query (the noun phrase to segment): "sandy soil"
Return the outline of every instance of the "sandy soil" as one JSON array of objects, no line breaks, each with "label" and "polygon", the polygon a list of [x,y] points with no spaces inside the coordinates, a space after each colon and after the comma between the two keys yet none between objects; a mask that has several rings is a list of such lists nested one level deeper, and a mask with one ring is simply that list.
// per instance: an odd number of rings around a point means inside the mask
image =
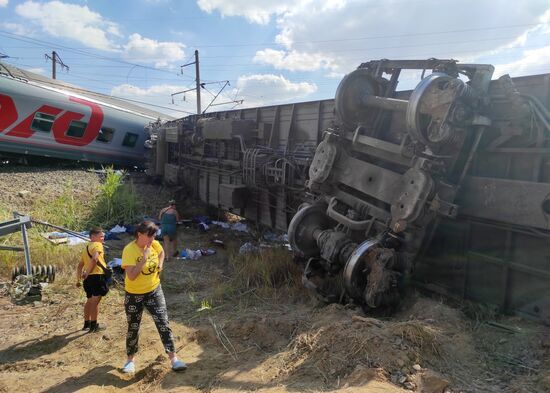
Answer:
[{"label": "sandy soil", "polygon": [[[100,321],[108,324],[105,331],[89,335],[80,331],[84,292],[73,285],[67,271],[44,290],[42,302],[15,306],[6,295],[6,284],[0,285],[0,374],[0,392],[154,392],[159,391],[216,393],[243,391],[274,392],[314,392],[327,391],[350,392],[541,392],[550,391],[550,329],[512,316],[493,320],[473,320],[442,301],[413,293],[399,313],[389,318],[374,318],[351,306],[320,304],[305,293],[302,297],[286,296],[284,292],[268,299],[261,291],[246,291],[226,301],[213,302],[214,292],[221,282],[230,278],[227,250],[217,249],[218,253],[195,261],[169,260],[162,279],[179,356],[190,365],[184,373],[172,372],[151,318],[146,314],[142,323],[136,375],[128,376],[119,372],[124,360],[124,341],[126,328],[122,291],[114,288],[101,304]],[[206,246],[215,234],[229,246],[237,246],[246,240],[222,229],[203,233],[191,227],[180,229],[180,244],[193,249]],[[148,194],[162,195],[157,202],[150,201],[152,210],[164,204],[165,196],[179,195],[177,190],[166,190],[159,186],[147,185],[142,188]],[[128,238],[112,243],[111,256],[115,256]]]}]

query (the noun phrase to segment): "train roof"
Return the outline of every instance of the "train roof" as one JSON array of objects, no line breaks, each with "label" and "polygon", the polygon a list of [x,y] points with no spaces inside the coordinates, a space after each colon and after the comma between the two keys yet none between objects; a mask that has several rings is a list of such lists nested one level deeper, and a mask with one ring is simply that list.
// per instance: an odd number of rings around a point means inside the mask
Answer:
[{"label": "train roof", "polygon": [[126,100],[95,92],[58,80],[55,80],[8,64],[0,61],[0,76],[7,76],[27,82],[30,82],[45,88],[78,94],[107,105],[153,118],[159,118],[162,120],[174,120],[175,117],[131,103]]}]

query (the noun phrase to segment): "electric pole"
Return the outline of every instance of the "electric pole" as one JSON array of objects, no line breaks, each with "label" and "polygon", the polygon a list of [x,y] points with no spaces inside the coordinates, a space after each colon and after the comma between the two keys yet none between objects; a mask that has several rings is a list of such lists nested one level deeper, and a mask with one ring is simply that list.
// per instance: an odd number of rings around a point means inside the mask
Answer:
[{"label": "electric pole", "polygon": [[62,69],[65,68],[68,72],[69,68],[69,67],[63,63],[63,62],[59,56],[56,51],[52,51],[52,53],[51,58],[48,54],[44,54],[47,61],[48,59],[52,61],[52,79],[56,79],[56,64],[59,63]]},{"label": "electric pole", "polygon": [[201,96],[200,91],[201,87],[200,80],[199,57],[199,53],[198,50],[195,50],[195,59],[196,79],[197,99],[197,114],[201,114]]},{"label": "electric pole", "polygon": [[[213,82],[201,83],[200,79],[199,56],[199,51],[196,49],[194,53],[195,57],[195,61],[185,64],[181,66],[181,72],[183,75],[183,68],[194,64],[196,73],[196,89],[197,115],[201,115],[212,106],[229,104],[233,103],[239,105],[245,100],[232,100],[228,102],[214,104],[214,102],[218,97],[225,87],[229,85],[229,81],[219,81]],[[214,97],[203,112],[201,109],[201,88],[203,88],[208,92]],[[221,88],[215,95],[205,88],[205,85],[210,84],[218,84],[220,83],[225,83]],[[172,103],[174,103],[174,96],[180,94],[184,94],[189,91],[194,90],[192,89],[182,91],[171,94],[172,99]],[[185,101],[185,95],[184,98]]]},{"label": "electric pole", "polygon": [[185,64],[181,66],[181,72],[183,75],[183,68],[187,66],[195,64],[196,78],[196,94],[197,110],[197,114],[200,115],[201,113],[201,91],[200,93],[201,86],[200,79],[199,58],[199,54],[198,50],[195,50],[195,61],[190,63]]}]

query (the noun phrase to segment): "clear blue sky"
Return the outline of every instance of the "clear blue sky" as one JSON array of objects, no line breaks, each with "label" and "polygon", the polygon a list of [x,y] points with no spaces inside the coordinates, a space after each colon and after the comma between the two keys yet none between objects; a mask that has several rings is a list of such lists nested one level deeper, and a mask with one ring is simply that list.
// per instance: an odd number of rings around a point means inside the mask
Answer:
[{"label": "clear blue sky", "polygon": [[[193,60],[194,50],[200,51],[201,78],[204,82],[231,81],[216,102],[244,100],[241,107],[332,98],[341,77],[365,61],[382,58],[454,58],[462,61],[490,63],[497,66],[496,77],[508,72],[513,76],[550,72],[550,0],[464,0],[460,2],[436,0],[255,0],[172,0],[50,1],[0,0],[0,53],[9,56],[2,61],[45,75],[50,75],[51,66],[43,55],[55,50],[70,68],[68,72],[58,70],[58,79],[99,92],[156,104],[177,110],[194,112],[196,106],[194,92],[177,96],[173,105],[170,94],[194,87],[194,65],[180,73],[180,66]],[[209,92],[203,91],[203,110],[223,84],[212,83],[206,86]],[[412,74],[402,87],[411,88],[419,75]],[[214,110],[230,108],[232,104],[210,108]]]}]

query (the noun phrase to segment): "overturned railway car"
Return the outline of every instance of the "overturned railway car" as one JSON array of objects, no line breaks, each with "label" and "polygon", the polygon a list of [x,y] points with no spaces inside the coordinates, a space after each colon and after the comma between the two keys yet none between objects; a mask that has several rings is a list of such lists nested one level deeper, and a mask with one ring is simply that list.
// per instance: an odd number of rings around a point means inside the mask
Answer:
[{"label": "overturned railway car", "polygon": [[[150,132],[157,138],[150,173],[175,184],[183,184],[204,202],[239,214],[262,225],[287,231],[295,254],[305,260],[304,283],[329,300],[341,299],[343,289],[345,297],[371,309],[394,305],[410,282],[449,296],[496,305],[504,312],[514,312],[550,322],[550,74],[513,78],[506,75],[492,81],[493,66],[480,64],[460,64],[453,60],[424,60],[383,60],[364,63],[341,80],[335,99],[219,112],[198,118],[194,116],[166,123]],[[423,72],[418,84],[412,91],[397,91],[399,80],[406,69]]]}]

